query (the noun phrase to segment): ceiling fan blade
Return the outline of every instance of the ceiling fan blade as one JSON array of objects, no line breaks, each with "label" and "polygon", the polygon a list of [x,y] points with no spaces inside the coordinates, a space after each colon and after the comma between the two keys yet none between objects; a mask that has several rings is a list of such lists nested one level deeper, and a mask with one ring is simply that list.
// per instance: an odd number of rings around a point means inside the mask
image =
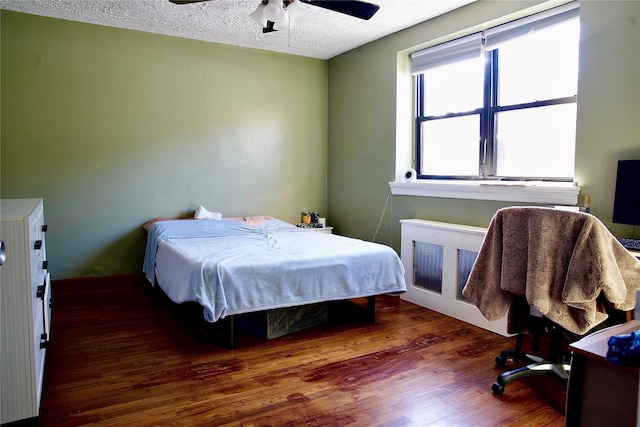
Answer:
[{"label": "ceiling fan blade", "polygon": [[362,1],[340,0],[298,0],[304,3],[320,7],[340,13],[346,14],[358,18],[365,20],[368,20],[379,10],[380,6],[378,5]]},{"label": "ceiling fan blade", "polygon": [[168,0],[172,3],[180,5],[185,4],[195,3],[208,1],[210,0]]}]

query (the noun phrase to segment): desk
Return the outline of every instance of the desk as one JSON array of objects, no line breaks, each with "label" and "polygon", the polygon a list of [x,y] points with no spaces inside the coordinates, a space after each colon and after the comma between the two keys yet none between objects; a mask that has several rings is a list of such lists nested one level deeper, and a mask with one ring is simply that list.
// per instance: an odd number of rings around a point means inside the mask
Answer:
[{"label": "desk", "polygon": [[619,427],[636,426],[638,406],[638,389],[640,368],[616,365],[606,360],[606,355],[608,348],[608,340],[611,336],[629,333],[640,328],[640,319],[632,321],[593,333],[570,345],[573,355],[567,393],[566,427],[578,426],[582,427],[593,426],[614,426]]}]

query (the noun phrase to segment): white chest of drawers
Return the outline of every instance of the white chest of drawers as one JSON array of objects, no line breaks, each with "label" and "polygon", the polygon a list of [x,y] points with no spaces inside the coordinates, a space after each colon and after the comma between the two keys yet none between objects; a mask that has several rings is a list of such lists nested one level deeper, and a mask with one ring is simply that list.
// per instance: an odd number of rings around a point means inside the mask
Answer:
[{"label": "white chest of drawers", "polygon": [[4,241],[6,249],[6,258],[0,269],[0,376],[1,383],[0,406],[0,422],[4,423],[36,417],[39,411],[43,379],[46,348],[50,337],[50,299],[51,292],[50,279],[47,269],[45,237],[46,226],[43,221],[43,206],[42,199],[0,199],[0,240]]}]

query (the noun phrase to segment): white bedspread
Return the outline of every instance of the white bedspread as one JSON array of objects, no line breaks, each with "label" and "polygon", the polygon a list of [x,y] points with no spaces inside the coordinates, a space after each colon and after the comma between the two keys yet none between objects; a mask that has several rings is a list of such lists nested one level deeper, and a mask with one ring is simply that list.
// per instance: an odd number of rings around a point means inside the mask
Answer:
[{"label": "white bedspread", "polygon": [[174,302],[196,301],[203,306],[205,318],[212,323],[228,315],[327,301],[406,291],[403,266],[395,251],[388,246],[345,237],[301,229],[279,220],[274,219],[255,227],[250,227],[229,221],[164,221],[150,226],[143,270],[151,283],[157,283]]}]

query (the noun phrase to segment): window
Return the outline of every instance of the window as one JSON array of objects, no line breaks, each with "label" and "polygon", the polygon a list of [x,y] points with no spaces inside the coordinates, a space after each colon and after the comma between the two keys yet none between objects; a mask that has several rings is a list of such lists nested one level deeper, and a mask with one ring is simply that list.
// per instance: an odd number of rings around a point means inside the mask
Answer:
[{"label": "window", "polygon": [[416,100],[416,169],[421,179],[440,178],[494,180],[572,181],[574,172],[579,40],[579,11],[576,4],[570,4],[414,53],[411,57],[412,72],[415,76]]}]

